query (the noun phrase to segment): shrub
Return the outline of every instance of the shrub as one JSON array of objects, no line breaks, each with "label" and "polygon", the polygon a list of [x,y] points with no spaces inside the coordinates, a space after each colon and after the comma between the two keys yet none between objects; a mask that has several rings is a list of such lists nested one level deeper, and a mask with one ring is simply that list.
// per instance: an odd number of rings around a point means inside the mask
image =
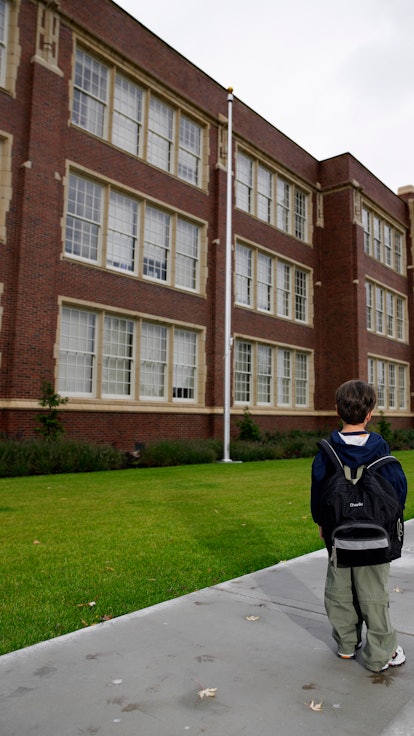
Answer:
[{"label": "shrub", "polygon": [[111,446],[105,445],[97,445],[61,438],[53,440],[49,438],[47,442],[39,440],[28,440],[18,441],[11,439],[5,439],[0,442],[0,477],[5,477],[29,475],[40,475],[62,473],[89,472],[104,470],[120,469],[124,467],[124,457],[120,452]]},{"label": "shrub", "polygon": [[35,428],[35,431],[45,439],[57,439],[60,435],[64,433],[64,429],[61,423],[58,413],[58,407],[67,403],[70,399],[61,397],[58,393],[55,393],[51,384],[45,381],[42,385],[42,397],[39,401],[40,406],[47,408],[47,412],[36,415],[36,418],[40,425],[40,427]]},{"label": "shrub", "polygon": [[259,442],[261,439],[261,433],[259,427],[253,419],[248,409],[246,407],[243,414],[243,419],[236,423],[239,429],[238,439],[241,440],[253,442]]}]

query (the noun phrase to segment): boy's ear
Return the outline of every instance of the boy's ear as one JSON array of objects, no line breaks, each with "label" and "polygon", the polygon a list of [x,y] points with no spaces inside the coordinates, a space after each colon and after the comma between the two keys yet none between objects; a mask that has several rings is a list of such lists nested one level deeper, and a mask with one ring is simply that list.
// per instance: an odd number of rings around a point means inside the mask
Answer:
[{"label": "boy's ear", "polygon": [[368,412],[366,419],[366,423],[369,423],[371,420],[373,412],[373,410],[369,411],[371,412]]}]

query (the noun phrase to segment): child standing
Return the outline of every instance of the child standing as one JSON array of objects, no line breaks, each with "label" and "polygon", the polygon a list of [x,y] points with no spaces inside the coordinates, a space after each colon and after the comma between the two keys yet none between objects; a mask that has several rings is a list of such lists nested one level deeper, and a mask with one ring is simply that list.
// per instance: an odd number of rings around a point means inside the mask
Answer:
[{"label": "child standing", "polygon": [[[366,623],[366,643],[362,653],[367,668],[375,673],[404,663],[406,658],[403,649],[397,645],[397,636],[389,617],[389,599],[387,587],[390,567],[389,563],[375,565],[348,567],[334,566],[329,559],[325,587],[325,606],[332,629],[333,638],[338,646],[338,656],[345,659],[355,658],[355,651],[361,647],[362,624]],[[389,447],[381,435],[365,430],[370,419],[376,402],[375,390],[368,384],[358,380],[352,380],[341,385],[336,392],[336,411],[342,421],[342,430],[331,433],[330,442],[342,462],[352,469],[368,464],[389,453]],[[332,471],[332,465],[326,453],[320,451],[315,457],[312,467],[311,508],[313,520],[320,525],[320,497],[324,481]],[[389,463],[378,470],[392,485],[403,510],[407,493],[407,480],[399,463]]]}]

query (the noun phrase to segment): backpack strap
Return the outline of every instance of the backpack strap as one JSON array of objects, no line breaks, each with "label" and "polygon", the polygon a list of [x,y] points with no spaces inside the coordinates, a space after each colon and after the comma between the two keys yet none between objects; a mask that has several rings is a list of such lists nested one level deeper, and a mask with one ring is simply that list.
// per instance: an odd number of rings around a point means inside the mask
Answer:
[{"label": "backpack strap", "polygon": [[325,438],[316,444],[323,450],[324,450],[331,460],[336,470],[342,470],[346,479],[354,485],[357,484],[362,476],[365,467],[363,465],[353,469],[343,464],[332,445]]},{"label": "backpack strap", "polygon": [[326,453],[334,465],[336,470],[343,470],[344,466],[336,452],[328,440],[324,439],[317,442],[317,446]]},{"label": "backpack strap", "polygon": [[367,469],[372,469],[376,471],[376,470],[385,465],[391,462],[395,462],[399,464],[400,466],[400,462],[395,456],[391,455],[386,455],[374,461],[367,466]]}]

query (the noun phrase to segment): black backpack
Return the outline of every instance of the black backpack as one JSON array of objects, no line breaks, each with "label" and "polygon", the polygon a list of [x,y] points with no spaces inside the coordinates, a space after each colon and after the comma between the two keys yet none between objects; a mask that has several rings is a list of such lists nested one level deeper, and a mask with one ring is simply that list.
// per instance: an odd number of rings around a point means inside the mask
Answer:
[{"label": "black backpack", "polygon": [[331,444],[326,439],[317,443],[321,450],[327,453],[334,467],[334,473],[328,476],[323,485],[320,501],[320,518],[325,542],[333,564],[344,567],[374,565],[388,562],[401,556],[404,532],[402,509],[391,483],[378,472],[379,468],[388,463],[400,463],[393,455],[386,455],[365,466],[361,466],[353,470],[343,464]]}]

